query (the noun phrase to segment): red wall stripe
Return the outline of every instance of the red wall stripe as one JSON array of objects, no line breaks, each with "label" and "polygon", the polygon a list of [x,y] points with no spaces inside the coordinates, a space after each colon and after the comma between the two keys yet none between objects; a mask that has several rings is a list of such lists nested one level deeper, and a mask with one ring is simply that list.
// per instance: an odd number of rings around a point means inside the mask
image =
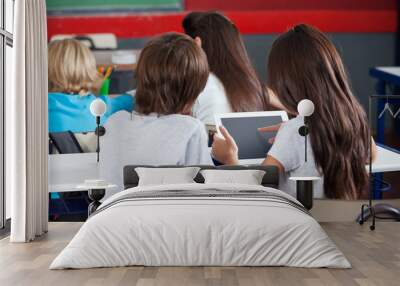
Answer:
[{"label": "red wall stripe", "polygon": [[[325,32],[352,33],[368,33],[395,32],[397,24],[397,14],[396,10],[366,10],[362,11],[348,10],[268,10],[270,11],[225,12],[225,14],[233,20],[243,34],[268,34],[281,33],[291,26],[300,23],[307,23],[315,26]],[[124,38],[147,37],[166,32],[175,31],[181,31],[181,23],[182,19],[187,12],[179,13],[159,13],[126,15],[66,16],[48,16],[48,35],[49,39],[56,34],[76,34],[99,33],[113,33],[120,38]]]},{"label": "red wall stripe", "polygon": [[212,10],[231,11],[266,10],[278,9],[279,10],[305,10],[309,9],[316,10],[329,10],[333,9],[340,10],[347,9],[364,10],[368,9],[373,10],[379,9],[383,10],[390,9],[396,9],[397,5],[396,0],[245,0],[247,1],[239,0],[185,0],[185,6],[186,10]]},{"label": "red wall stripe", "polygon": [[113,33],[119,38],[125,38],[146,37],[161,33],[173,31],[182,31],[181,24],[183,13],[151,13],[151,14],[115,15],[77,16],[48,16],[48,36],[50,39],[52,35],[59,34],[76,34],[99,33]]},{"label": "red wall stripe", "polygon": [[315,26],[325,32],[352,33],[364,33],[395,32],[397,25],[397,12],[388,10],[380,11],[339,11],[333,10],[311,11],[275,11],[264,12],[232,12],[228,14],[237,24],[241,32],[245,34],[257,34],[280,33],[287,30],[291,26],[301,23],[306,23]]}]

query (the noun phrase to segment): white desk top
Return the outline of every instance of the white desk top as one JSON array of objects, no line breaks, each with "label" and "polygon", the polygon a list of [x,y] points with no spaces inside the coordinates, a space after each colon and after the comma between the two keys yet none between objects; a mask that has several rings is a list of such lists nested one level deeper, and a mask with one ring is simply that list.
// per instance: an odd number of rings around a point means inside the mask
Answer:
[{"label": "white desk top", "polygon": [[49,187],[49,191],[50,193],[55,192],[59,193],[64,192],[69,192],[82,191],[86,191],[89,189],[87,188],[83,188],[77,187],[77,184],[50,184]]},{"label": "white desk top", "polygon": [[394,66],[390,67],[376,67],[376,69],[384,72],[387,73],[397,76],[399,76],[400,78],[400,67],[397,67]]},{"label": "white desk top", "polygon": [[97,66],[98,65],[108,65],[112,64],[112,57],[113,53],[119,52],[123,52],[134,55],[138,60],[138,58],[141,51],[142,50],[136,49],[132,49],[128,50],[101,50],[93,51],[94,56],[95,56]]},{"label": "white desk top", "polygon": [[81,184],[88,179],[99,179],[98,166],[96,153],[79,153],[75,154],[59,154],[49,155],[49,192],[62,192],[81,191],[85,189],[76,188],[77,185]]},{"label": "white desk top", "polygon": [[[79,154],[64,154],[62,155],[58,154],[49,156],[49,192],[67,192],[83,190],[75,186],[82,184],[87,179],[100,179],[99,174],[98,165],[96,161],[96,153],[81,153]],[[374,173],[381,172],[400,171],[400,154],[378,146],[377,160],[371,165],[373,166],[372,170]],[[260,159],[258,163],[262,163],[262,159]],[[108,182],[112,184],[116,182]],[[258,162],[253,161],[253,164]]]},{"label": "white desk top", "polygon": [[[377,156],[376,160],[372,163],[372,172],[375,173],[383,172],[400,171],[400,154],[379,146],[377,146]],[[264,159],[250,159],[248,160],[239,160],[240,165],[241,164],[261,164]],[[367,170],[369,170],[369,165],[366,165]]]},{"label": "white desk top", "polygon": [[289,177],[289,180],[296,181],[316,181],[321,179],[321,177],[317,177],[313,176],[314,177],[307,176],[309,177]]},{"label": "white desk top", "polygon": [[[372,163],[372,172],[375,173],[383,172],[400,171],[400,154],[379,146],[377,146],[377,156],[376,160]],[[369,165],[366,166],[366,167],[368,171]]]}]

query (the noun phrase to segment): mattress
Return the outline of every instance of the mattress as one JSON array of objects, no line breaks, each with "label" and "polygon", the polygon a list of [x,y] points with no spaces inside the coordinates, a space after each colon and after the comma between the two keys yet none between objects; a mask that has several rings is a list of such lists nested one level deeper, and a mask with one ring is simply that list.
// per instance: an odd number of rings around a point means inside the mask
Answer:
[{"label": "mattress", "polygon": [[135,187],[116,194],[106,200],[99,208],[84,224],[72,240],[50,265],[50,269],[114,267],[139,265],[150,266],[276,266],[350,268],[350,264],[343,254],[330,239],[318,223],[298,201],[279,190],[262,186],[231,184],[194,184],[188,184]]}]

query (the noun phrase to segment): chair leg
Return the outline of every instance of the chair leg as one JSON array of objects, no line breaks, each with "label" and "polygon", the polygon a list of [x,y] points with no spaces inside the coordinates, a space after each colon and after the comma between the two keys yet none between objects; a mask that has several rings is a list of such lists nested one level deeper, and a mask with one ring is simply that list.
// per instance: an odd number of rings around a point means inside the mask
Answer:
[{"label": "chair leg", "polygon": [[372,224],[370,225],[370,229],[371,231],[375,230],[376,213],[376,211],[375,206],[373,206],[370,208],[370,212],[372,217]]},{"label": "chair leg", "polygon": [[367,208],[368,210],[369,206],[370,205],[364,204],[361,207],[361,212],[358,218],[357,219],[358,223],[361,225],[363,225],[365,221],[365,215],[364,215],[366,211]]},{"label": "chair leg", "polygon": [[400,209],[393,206],[389,204],[385,204],[381,203],[382,204],[376,204],[372,207],[369,207],[369,205],[362,205],[361,212],[359,216],[357,218],[357,223],[358,221],[361,225],[362,224],[372,216],[373,222],[372,220],[372,225],[374,229],[375,227],[375,217],[381,215],[381,214],[386,216],[384,217],[392,218],[395,220],[400,221]]}]

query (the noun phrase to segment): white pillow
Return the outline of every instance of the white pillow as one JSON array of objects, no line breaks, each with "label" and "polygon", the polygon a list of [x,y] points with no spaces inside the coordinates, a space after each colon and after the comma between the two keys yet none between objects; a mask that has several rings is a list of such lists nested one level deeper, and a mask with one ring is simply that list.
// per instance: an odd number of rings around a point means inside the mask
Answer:
[{"label": "white pillow", "polygon": [[262,180],[266,172],[261,170],[203,170],[199,173],[201,173],[205,180],[205,184],[212,183],[231,183],[238,184],[257,185],[262,185]]},{"label": "white pillow", "polygon": [[139,181],[138,186],[159,185],[172,184],[176,184],[195,183],[194,180],[200,169],[199,167],[170,168],[154,168],[136,167],[135,170],[139,177]]}]

